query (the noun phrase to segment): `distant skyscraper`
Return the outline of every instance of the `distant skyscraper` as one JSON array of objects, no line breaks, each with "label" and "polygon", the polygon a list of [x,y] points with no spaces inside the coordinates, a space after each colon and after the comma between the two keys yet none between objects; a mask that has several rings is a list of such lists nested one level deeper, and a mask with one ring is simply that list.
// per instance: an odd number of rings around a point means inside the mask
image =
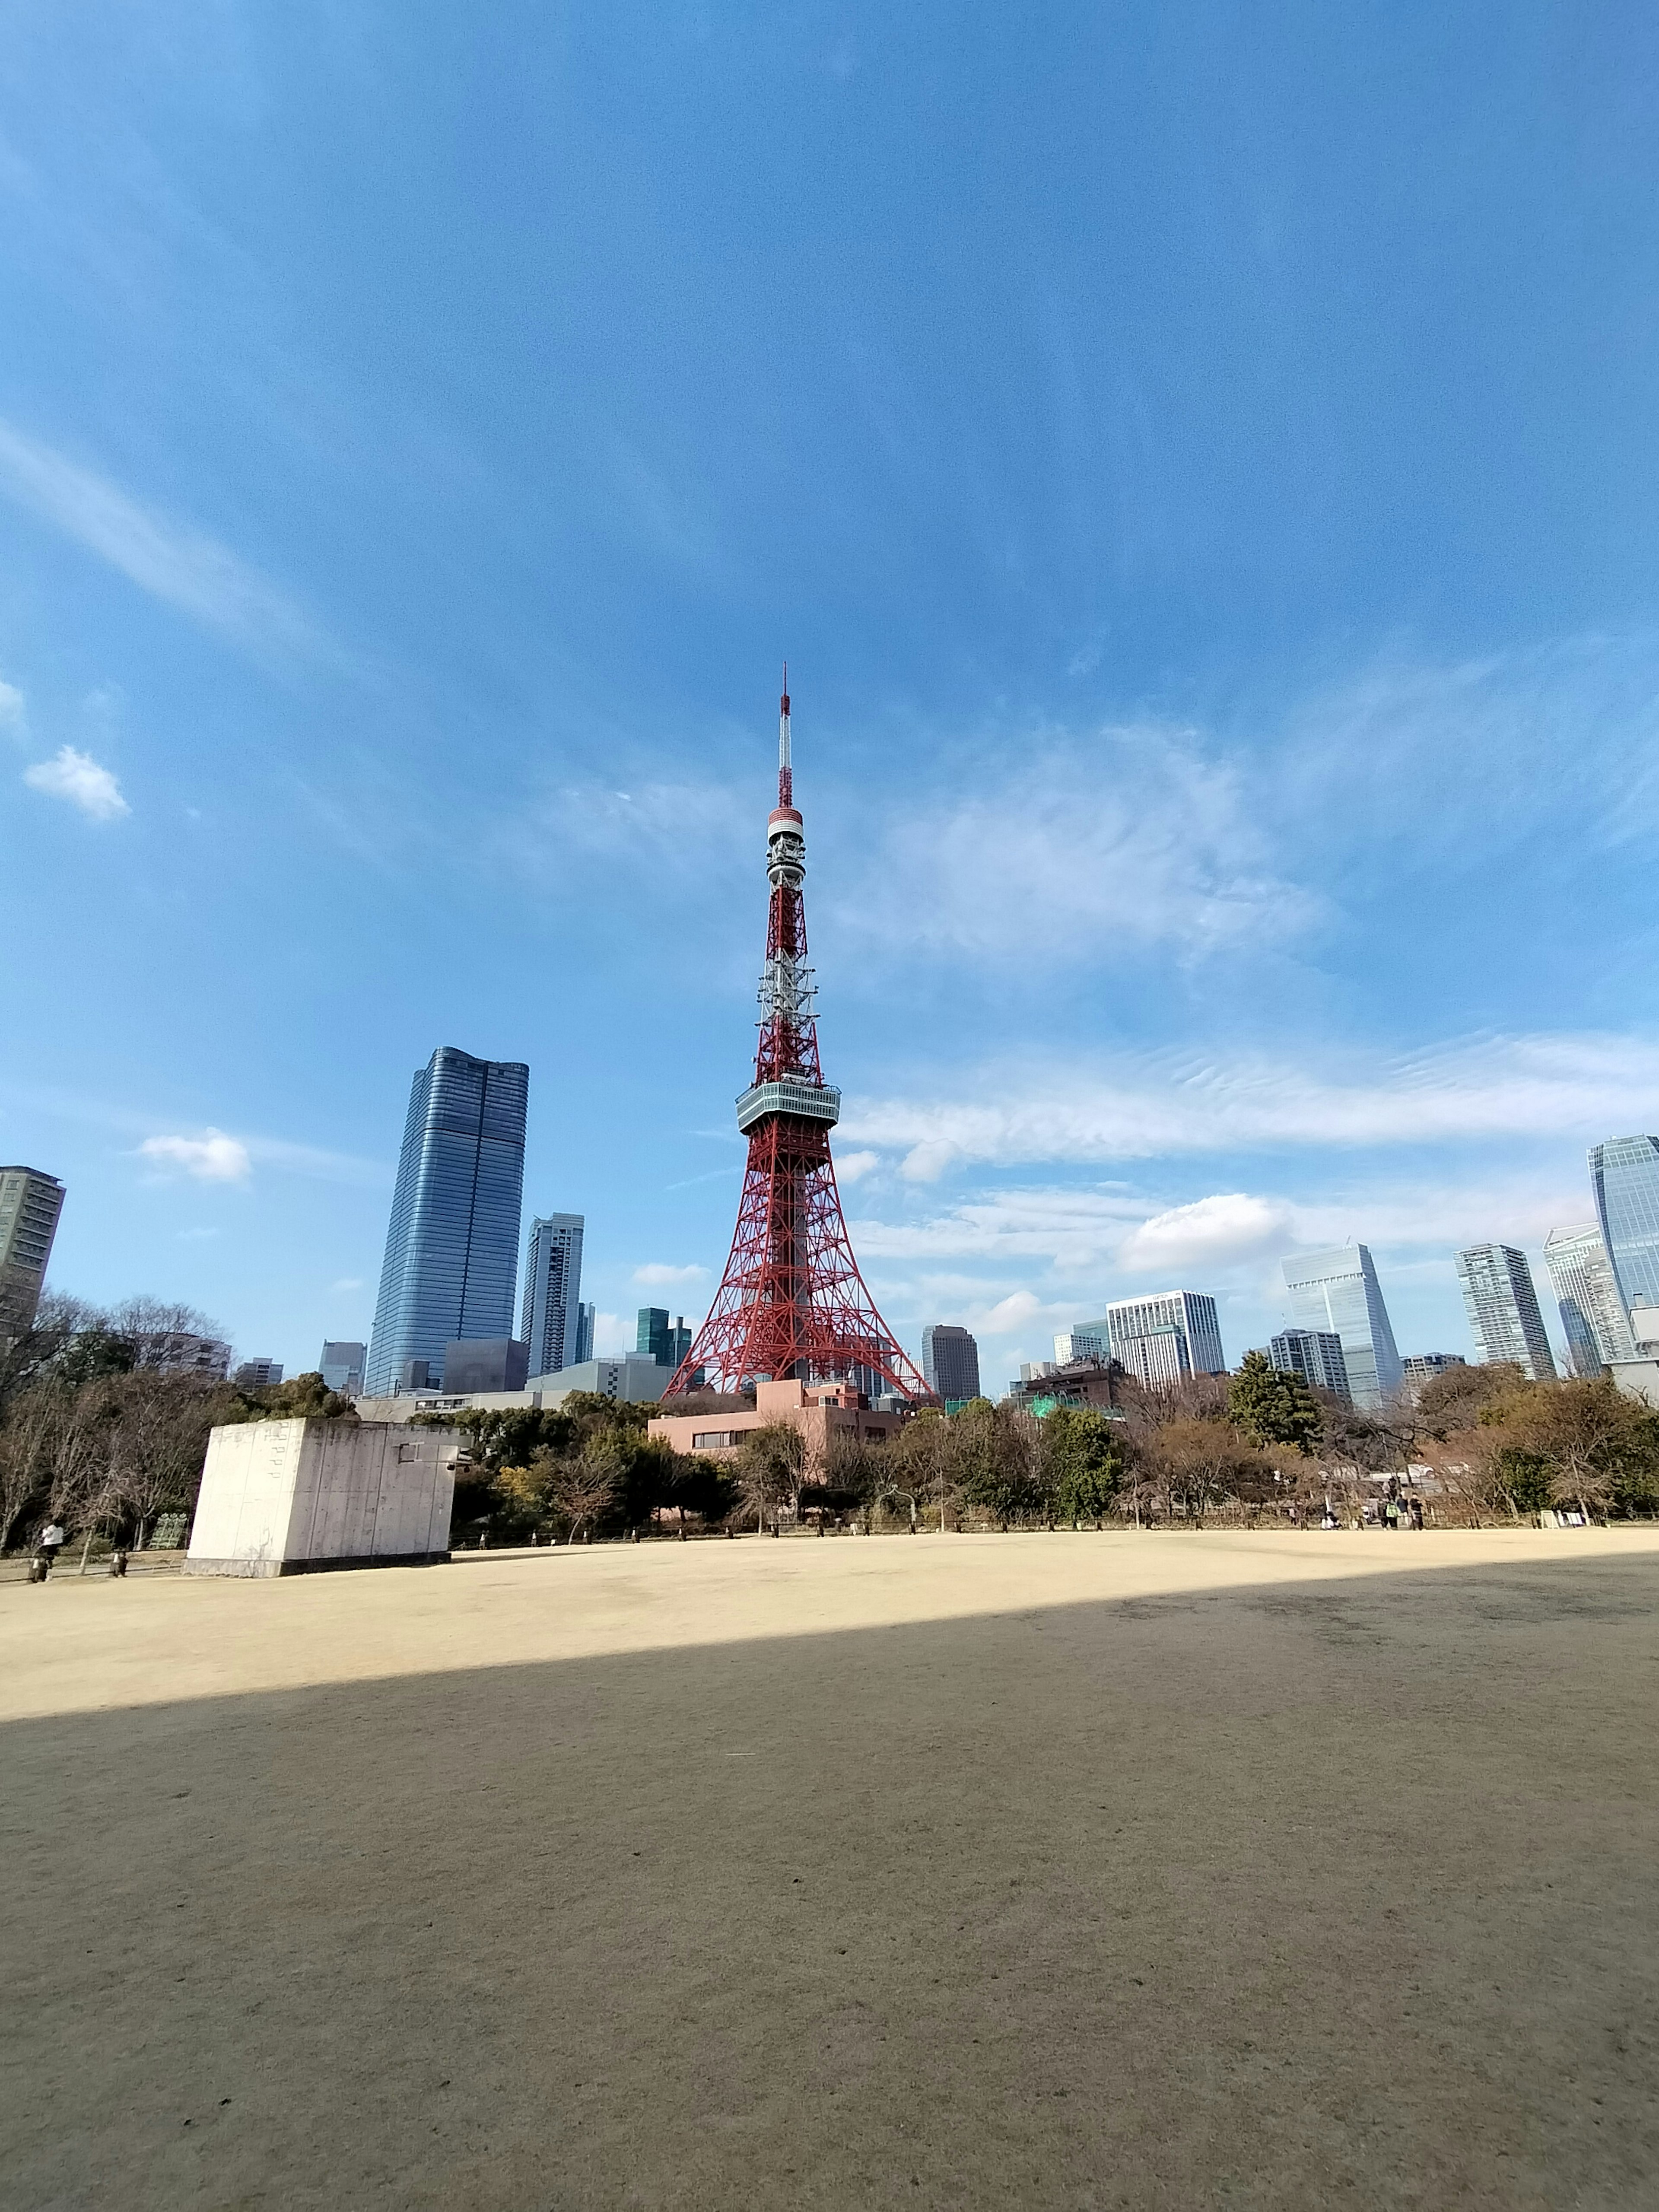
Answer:
[{"label": "distant skyscraper", "polygon": [[1599,1226],[1594,1222],[1552,1230],[1545,1240],[1544,1255],[1554,1288],[1574,1374],[1583,1379],[1595,1379],[1607,1362],[1632,1360],[1637,1356],[1628,1316]]},{"label": "distant skyscraper", "polygon": [[1626,1315],[1634,1304],[1659,1304],[1659,1139],[1644,1134],[1609,1140],[1591,1149],[1589,1158],[1599,1224]]},{"label": "distant skyscraper", "polygon": [[1489,1243],[1458,1252],[1455,1263],[1473,1334],[1482,1363],[1514,1362],[1531,1381],[1555,1380],[1556,1371],[1525,1254],[1518,1249]]},{"label": "distant skyscraper", "polygon": [[635,1356],[649,1357],[672,1371],[677,1370],[691,1344],[692,1333],[681,1316],[671,1324],[668,1310],[647,1307],[637,1310]]},{"label": "distant skyscraper", "polygon": [[1351,1391],[1340,1335],[1334,1331],[1293,1328],[1278,1334],[1270,1340],[1269,1357],[1273,1366],[1283,1373],[1297,1375],[1311,1386],[1328,1390],[1351,1402]]},{"label": "distant skyscraper", "polygon": [[1360,1243],[1300,1254],[1281,1263],[1295,1322],[1302,1328],[1337,1333],[1341,1340],[1352,1401],[1358,1409],[1376,1411],[1399,1388],[1403,1376],[1390,1322],[1369,1249]]},{"label": "distant skyscraper", "polygon": [[26,1334],[33,1326],[49,1257],[65,1194],[64,1185],[55,1177],[24,1166],[0,1167],[0,1345]]},{"label": "distant skyscraper", "polygon": [[565,1212],[532,1219],[526,1261],[520,1335],[529,1346],[529,1374],[536,1376],[556,1372],[587,1356],[579,1349],[581,1307],[580,1294],[585,1221],[582,1216]]},{"label": "distant skyscraper", "polygon": [[953,1325],[931,1324],[923,1328],[921,1342],[921,1366],[925,1382],[943,1401],[954,1401],[972,1400],[981,1395],[977,1340],[965,1328]]},{"label": "distant skyscraper", "polygon": [[575,1358],[576,1364],[585,1363],[593,1358],[593,1343],[597,1310],[595,1303],[580,1304],[578,1334]]},{"label": "distant skyscraper", "polygon": [[1127,1372],[1149,1387],[1167,1387],[1194,1375],[1225,1373],[1225,1364],[1214,1300],[1206,1294],[1176,1291],[1109,1304],[1106,1316],[1109,1335],[1109,1356],[1115,1358]]},{"label": "distant skyscraper", "polygon": [[437,1370],[450,1341],[510,1337],[517,1268],[529,1070],[524,1063],[493,1063],[444,1046],[413,1079],[365,1380],[368,1395],[392,1395],[409,1364],[421,1360]]},{"label": "distant skyscraper", "polygon": [[1428,1353],[1405,1357],[1401,1362],[1405,1379],[1408,1384],[1417,1386],[1450,1369],[1468,1366],[1464,1356],[1448,1353]]},{"label": "distant skyscraper", "polygon": [[269,1358],[257,1358],[240,1362],[235,1370],[233,1379],[239,1387],[250,1388],[273,1387],[283,1380],[283,1368],[282,1363]]},{"label": "distant skyscraper", "polygon": [[326,1389],[353,1397],[362,1393],[368,1346],[360,1341],[329,1340],[324,1343],[318,1367]]},{"label": "distant skyscraper", "polygon": [[1055,1360],[1060,1365],[1066,1365],[1085,1361],[1104,1364],[1111,1356],[1109,1323],[1103,1319],[1097,1322],[1075,1324],[1070,1330],[1057,1334],[1054,1340]]}]

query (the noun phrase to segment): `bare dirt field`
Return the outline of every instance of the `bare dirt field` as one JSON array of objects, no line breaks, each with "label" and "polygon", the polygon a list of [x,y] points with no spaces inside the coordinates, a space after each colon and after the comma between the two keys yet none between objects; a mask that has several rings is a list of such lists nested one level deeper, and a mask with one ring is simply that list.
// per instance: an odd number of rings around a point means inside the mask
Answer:
[{"label": "bare dirt field", "polygon": [[0,2203],[9,2208],[428,2208],[439,2212],[565,2212],[565,2208],[1468,2207],[1612,2212],[1659,2203],[1659,1530],[1470,1534],[1059,1534],[615,1547],[261,1583],[91,1578],[0,1588],[0,1820],[4,1834]]}]

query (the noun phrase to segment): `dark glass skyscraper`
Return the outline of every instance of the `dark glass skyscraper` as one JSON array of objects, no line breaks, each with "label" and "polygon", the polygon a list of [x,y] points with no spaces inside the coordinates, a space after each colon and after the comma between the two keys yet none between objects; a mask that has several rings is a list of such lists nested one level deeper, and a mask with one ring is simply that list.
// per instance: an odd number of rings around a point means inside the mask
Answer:
[{"label": "dark glass skyscraper", "polygon": [[1644,1134],[1609,1140],[1591,1149],[1589,1157],[1591,1180],[1603,1242],[1615,1275],[1626,1312],[1637,1304],[1659,1304],[1659,1139]]},{"label": "dark glass skyscraper", "polygon": [[525,1063],[493,1063],[444,1046],[413,1079],[364,1386],[368,1396],[392,1393],[411,1362],[424,1361],[435,1378],[450,1341],[512,1336],[520,1220],[529,1069]]},{"label": "dark glass skyscraper", "polygon": [[929,1388],[948,1403],[975,1399],[981,1392],[977,1340],[964,1328],[952,1325],[930,1324],[921,1333],[922,1373]]}]

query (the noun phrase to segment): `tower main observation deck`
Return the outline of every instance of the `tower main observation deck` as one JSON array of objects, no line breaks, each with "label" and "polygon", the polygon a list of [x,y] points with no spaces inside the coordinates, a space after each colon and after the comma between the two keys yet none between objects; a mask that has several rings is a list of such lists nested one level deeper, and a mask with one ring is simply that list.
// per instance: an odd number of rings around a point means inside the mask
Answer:
[{"label": "tower main observation deck", "polygon": [[840,1115],[840,1091],[823,1079],[816,1029],[814,983],[809,966],[803,896],[806,853],[802,817],[793,803],[787,669],[781,702],[778,803],[767,820],[767,865],[770,889],[767,950],[759,989],[759,1035],[753,1082],[737,1101],[738,1129],[750,1139],[747,1166],[730,1255],[709,1315],[663,1394],[665,1401],[686,1394],[700,1372],[713,1387],[729,1391],[764,1380],[848,1381],[918,1401],[933,1395],[879,1315],[860,1276],[843,1218],[829,1139]]}]

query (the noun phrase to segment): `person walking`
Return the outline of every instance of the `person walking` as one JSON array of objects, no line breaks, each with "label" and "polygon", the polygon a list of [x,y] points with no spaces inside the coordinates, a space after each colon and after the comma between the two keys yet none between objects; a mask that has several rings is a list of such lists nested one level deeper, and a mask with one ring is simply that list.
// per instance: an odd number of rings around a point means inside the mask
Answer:
[{"label": "person walking", "polygon": [[37,1541],[37,1554],[47,1576],[58,1559],[66,1539],[66,1533],[62,1525],[52,1520],[43,1529]]}]

